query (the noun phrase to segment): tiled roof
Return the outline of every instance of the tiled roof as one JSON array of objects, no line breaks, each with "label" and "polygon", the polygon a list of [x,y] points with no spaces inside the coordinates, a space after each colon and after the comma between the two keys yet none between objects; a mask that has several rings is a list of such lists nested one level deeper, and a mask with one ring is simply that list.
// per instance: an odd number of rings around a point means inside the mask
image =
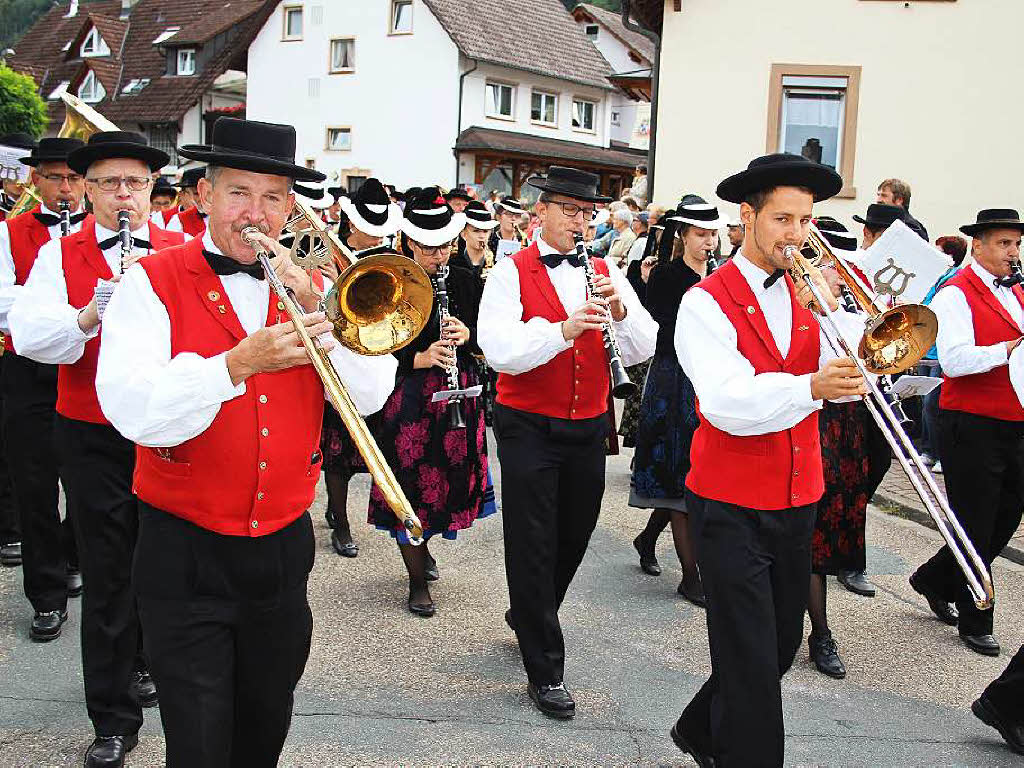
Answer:
[{"label": "tiled roof", "polygon": [[612,149],[575,142],[547,138],[526,134],[476,127],[472,127],[463,131],[458,138],[454,149],[460,151],[486,151],[504,154],[538,157],[554,161],[565,160],[610,167],[633,168],[647,156],[646,152],[627,149]]},{"label": "tiled roof", "polygon": [[655,53],[655,47],[653,42],[643,35],[625,27],[622,22],[621,14],[587,3],[581,3],[573,9],[574,15],[579,11],[583,11],[608,30],[628,47],[632,49],[646,60],[646,64],[653,64]]},{"label": "tiled roof", "polygon": [[[93,24],[111,51],[112,56],[119,57],[121,52],[129,26],[127,21],[116,16],[112,17],[95,13],[89,13],[88,18]],[[81,29],[85,30],[87,25],[83,24]],[[77,52],[68,51],[76,56]]]},{"label": "tiled roof", "polygon": [[608,88],[607,76],[611,73],[611,68],[559,0],[423,0],[464,55],[472,59],[598,87]]},{"label": "tiled roof", "polygon": [[211,9],[201,18],[186,26],[167,41],[164,45],[179,45],[187,43],[203,43],[246,19],[258,9],[259,3],[245,2],[226,2],[219,6],[215,3],[210,3]]}]

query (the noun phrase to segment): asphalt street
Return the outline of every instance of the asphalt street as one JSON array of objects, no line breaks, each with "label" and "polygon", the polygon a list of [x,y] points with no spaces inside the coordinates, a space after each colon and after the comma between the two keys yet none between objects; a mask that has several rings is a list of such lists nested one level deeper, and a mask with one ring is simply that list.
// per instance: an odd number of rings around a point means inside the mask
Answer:
[{"label": "asphalt street", "polygon": [[[369,480],[363,475],[351,484],[350,516],[361,551],[357,560],[340,559],[330,549],[321,493],[313,511],[319,550],[308,590],[315,621],[313,650],[298,690],[293,726],[280,763],[284,766],[402,765],[690,765],[668,739],[667,729],[710,670],[703,614],[674,593],[680,574],[667,531],[660,541],[661,578],[642,575],[630,542],[647,518],[645,512],[627,507],[629,451],[609,461],[607,490],[600,524],[561,615],[567,642],[567,684],[577,700],[578,715],[569,723],[548,720],[531,707],[515,641],[501,617],[507,605],[500,518],[488,518],[454,541],[437,541],[431,548],[443,576],[432,591],[439,611],[432,620],[419,619],[406,611],[407,580],[397,550],[387,535],[364,525]],[[954,630],[940,624],[906,582],[910,572],[939,546],[936,532],[872,509],[868,520],[869,571],[880,592],[875,599],[856,597],[830,581],[830,617],[849,676],[841,682],[824,677],[809,663],[805,644],[783,686],[787,729],[787,766],[1021,766],[1024,762],[970,714],[969,704],[1023,642],[1024,568],[1001,558],[994,569],[999,594],[995,631],[1005,650],[999,659],[983,658],[962,647]],[[79,607],[75,601],[63,637],[50,644],[34,644],[27,639],[31,612],[21,593],[20,569],[1,569],[0,574],[0,766],[78,766],[92,735],[84,704],[78,641]],[[130,755],[130,766],[161,766],[163,747],[158,711],[148,709],[139,747]]]}]

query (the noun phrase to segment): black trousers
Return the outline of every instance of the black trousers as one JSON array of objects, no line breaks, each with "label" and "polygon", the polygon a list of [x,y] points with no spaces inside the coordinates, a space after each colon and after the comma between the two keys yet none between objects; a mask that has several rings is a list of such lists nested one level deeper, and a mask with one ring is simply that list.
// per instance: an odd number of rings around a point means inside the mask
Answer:
[{"label": "black trousers", "polygon": [[78,567],[78,555],[72,523],[73,505],[68,502],[65,520],[61,521],[58,506],[58,460],[54,444],[54,425],[57,390],[57,366],[41,364],[13,353],[5,353],[4,358],[3,384],[4,396],[4,447],[21,531],[24,591],[34,609],[41,612],[67,609],[66,580],[68,567]]},{"label": "black trousers", "polygon": [[142,725],[142,709],[132,692],[132,678],[141,663],[139,625],[135,594],[131,584],[131,566],[138,526],[137,501],[131,485],[135,454],[133,445],[109,426],[70,419],[58,415],[54,431],[67,495],[74,510],[73,522],[78,543],[83,582],[81,631],[83,672],[88,712],[97,736],[130,735],[136,733]]},{"label": "black trousers", "polygon": [[311,645],[312,617],[305,590],[315,551],[312,525],[308,512],[279,532],[256,538],[227,536],[208,531],[140,501],[140,528],[134,566],[134,578],[152,674],[159,693],[168,768],[258,768],[276,766],[290,725],[295,687],[302,676]]},{"label": "black trousers", "polygon": [[[940,410],[939,427],[940,458],[943,466],[948,501],[981,557],[989,567],[1002,551],[1020,524],[1024,507],[1024,423],[1011,422],[950,410]],[[956,602],[960,614],[959,632],[966,635],[989,634],[993,628],[993,609],[979,611],[969,592],[964,577],[948,547],[944,547],[917,570],[918,578],[947,600]]]},{"label": "black trousers", "polygon": [[993,703],[999,712],[1018,724],[1024,724],[1024,645],[1016,653],[1003,673],[987,687],[984,693]]},{"label": "black trousers", "polygon": [[782,766],[784,756],[784,728],[780,679],[791,666],[802,639],[811,563],[810,546],[817,505],[770,511],[753,510],[700,497],[687,491],[686,504],[707,604],[707,621],[712,667],[711,676],[683,711],[677,727],[694,746],[715,756],[718,765],[726,767]]},{"label": "black trousers", "polygon": [[[2,386],[0,384],[0,546],[21,541],[20,529],[7,462],[4,433],[4,400]],[[4,364],[6,356],[0,354],[0,380],[2,380]]]},{"label": "black trousers", "polygon": [[528,678],[535,686],[562,683],[564,667],[564,642],[557,611],[584,556],[599,515],[605,480],[605,439],[609,422],[605,415],[590,419],[573,421],[527,413],[495,403],[494,427],[501,470],[505,559],[512,617]]}]

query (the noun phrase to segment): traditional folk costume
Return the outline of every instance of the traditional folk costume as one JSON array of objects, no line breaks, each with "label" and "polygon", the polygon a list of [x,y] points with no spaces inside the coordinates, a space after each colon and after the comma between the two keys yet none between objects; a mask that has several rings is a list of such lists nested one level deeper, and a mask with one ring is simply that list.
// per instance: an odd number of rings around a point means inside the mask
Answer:
[{"label": "traditional folk costume", "polygon": [[[173,204],[166,209],[161,211],[155,210],[151,212],[150,218],[152,222],[162,229],[167,229],[172,218],[178,214],[178,210]],[[172,197],[176,196],[177,192],[176,188],[168,182],[162,175],[154,183],[150,196],[151,200],[158,195],[167,195]]]},{"label": "traditional folk costume", "polygon": [[[200,238],[205,231],[207,214],[199,209],[195,204],[180,209],[168,219],[165,228],[169,231],[182,232],[193,238]],[[196,189],[199,180],[205,177],[206,168],[204,167],[190,168],[183,172],[181,180],[177,186],[181,189]]]},{"label": "traditional folk costume", "polygon": [[972,710],[979,719],[998,730],[1008,745],[1018,753],[1024,755],[1024,645],[1017,652],[1001,675],[990,683],[978,699],[972,703]]},{"label": "traditional folk costume", "polygon": [[[119,431],[139,446],[134,485],[140,501],[139,535],[133,577],[154,678],[159,690],[168,766],[276,766],[291,719],[294,691],[309,654],[312,623],[305,587],[314,556],[312,527],[308,512],[319,476],[319,443],[324,404],[324,387],[311,365],[302,365],[271,373],[257,373],[235,387],[228,372],[226,354],[258,329],[289,320],[261,272],[227,257],[209,234],[144,260],[125,274],[107,309],[97,383],[101,404]],[[250,172],[318,181],[323,175],[294,164],[294,128],[222,117],[213,128],[213,145],[181,146],[180,155]],[[395,362],[391,356],[361,357],[338,345],[329,354],[361,413],[380,408],[393,380]]]},{"label": "traditional folk costume", "polygon": [[[504,196],[494,204],[494,213],[495,219],[503,213],[510,214],[519,217],[526,212],[521,201],[511,196]],[[499,227],[494,229],[488,240],[487,245],[491,252],[497,254],[499,247],[499,241],[503,238]],[[513,239],[518,239],[524,249],[529,245],[528,240],[517,224],[513,224],[514,235]]]},{"label": "traditional folk costume", "polygon": [[[533,698],[546,713],[562,717],[571,716],[575,707],[563,686],[564,641],[557,611],[583,558],[599,515],[604,488],[609,378],[608,361],[599,331],[587,331],[573,341],[564,340],[561,323],[587,300],[585,272],[573,254],[561,255],[541,237],[530,247],[496,264],[485,285],[479,320],[480,345],[490,364],[499,372],[494,428],[501,465],[506,569],[512,609],[505,615],[516,632]],[[596,274],[609,275],[627,313],[621,321],[612,323],[626,366],[650,357],[654,350],[657,327],[619,270],[601,258],[593,260]],[[578,201],[607,202],[598,192],[596,175],[552,165],[548,176],[529,179],[531,186]],[[548,701],[557,711],[545,710]]]},{"label": "traditional folk costume", "polygon": [[[15,349],[9,333],[11,308],[22,293],[41,247],[61,237],[60,215],[43,205],[0,223],[0,328],[5,333],[3,362],[4,432],[6,463],[9,469],[21,534],[24,590],[35,612],[30,636],[39,642],[57,638],[67,614],[67,598],[81,593],[77,550],[69,505],[63,523],[58,508],[58,465],[53,436],[57,400],[58,378],[57,366],[33,359]],[[44,162],[66,162],[69,153],[84,144],[76,139],[43,138],[38,148],[22,161],[32,167]],[[70,215],[70,232],[77,232],[93,219],[80,209]]]},{"label": "traditional folk costume", "polygon": [[[1024,336],[1024,292],[1021,285],[1005,278],[998,279],[975,260],[939,289],[930,306],[939,318],[939,329],[936,343],[943,376],[939,418],[939,448],[949,503],[981,557],[989,568],[1020,525],[1024,503],[1024,409],[1011,383],[1011,369],[1024,354],[1018,345],[1008,359],[1005,343]],[[912,575],[912,587],[933,602],[955,602],[959,613],[959,633],[964,643],[980,654],[999,655],[999,646],[992,634],[994,607],[983,611],[975,605],[961,572],[947,546],[943,548]],[[1024,232],[1024,224],[1015,210],[991,209],[979,212],[977,222],[960,228],[968,237],[980,237],[985,230],[1006,228]],[[940,608],[940,618],[948,619]]]}]

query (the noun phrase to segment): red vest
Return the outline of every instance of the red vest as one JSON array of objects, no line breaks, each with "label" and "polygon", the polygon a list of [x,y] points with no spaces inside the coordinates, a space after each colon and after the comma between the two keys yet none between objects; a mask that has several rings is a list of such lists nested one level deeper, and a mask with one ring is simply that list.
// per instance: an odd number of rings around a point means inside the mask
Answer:
[{"label": "red vest", "polygon": [[[1024,410],[1011,385],[1008,365],[1002,365],[986,372],[956,377],[944,376],[939,403],[943,409],[960,411],[1007,421],[1024,421]],[[976,346],[989,346],[1021,337],[1021,330],[1012,319],[998,299],[972,268],[964,268],[944,284],[943,290],[948,286],[955,286],[961,289],[966,298],[972,316]],[[1017,299],[1024,305],[1024,292],[1019,284],[1012,289]]]},{"label": "red vest", "polygon": [[[811,504],[819,501],[824,489],[817,412],[812,413],[790,429],[762,435],[736,436],[715,428],[699,413],[699,423],[691,447],[691,468],[686,480],[687,487],[702,497],[753,509],[774,510]],[[819,327],[812,314],[795,301],[793,283],[789,275],[785,276],[791,299],[793,316],[790,347],[787,358],[782,359],[761,309],[746,280],[732,260],[699,284],[716,301],[736,330],[738,351],[751,363],[756,373],[783,372],[798,376],[816,371],[819,363],[820,345]]]},{"label": "red vest", "polygon": [[176,208],[172,206],[164,210],[159,212],[159,216],[162,222],[161,227],[166,229],[170,222],[178,212]]},{"label": "red vest", "polygon": [[[499,373],[496,401],[508,407],[532,413],[565,419],[582,419],[595,417],[607,412],[610,383],[609,367],[601,333],[597,331],[587,331],[577,338],[571,348],[560,353],[547,363],[519,375]],[[551,282],[545,265],[541,262],[538,244],[534,244],[510,257],[518,268],[523,322],[538,316],[553,323],[559,323],[567,319],[567,313]],[[609,270],[603,259],[594,259],[596,273],[607,275]]]},{"label": "red vest", "polygon": [[[245,393],[223,403],[211,425],[199,435],[173,448],[137,448],[133,490],[142,501],[201,527],[224,535],[263,536],[281,529],[297,519],[312,503],[320,471],[318,450],[325,399],[323,385],[311,364],[272,373],[256,374],[245,381]],[[246,337],[219,277],[209,267],[202,254],[202,240],[195,239],[181,247],[168,250],[141,262],[170,319],[172,357],[187,351],[209,358],[229,350]],[[287,321],[287,315],[271,291],[267,325]]]},{"label": "red vest", "polygon": [[194,238],[199,238],[206,231],[206,220],[199,212],[196,206],[193,205],[178,214],[178,218],[182,226],[183,231]]},{"label": "red vest", "polygon": [[[92,300],[98,279],[112,279],[112,273],[97,242],[94,220],[88,220],[80,231],[61,239],[62,265],[66,283],[69,305],[78,308],[85,307]],[[82,357],[74,363],[58,365],[58,393],[56,411],[67,418],[99,424],[109,424],[101,410],[95,388],[95,380],[101,337],[101,332],[86,343]],[[149,235],[153,252],[184,242],[182,233],[167,232],[148,221]]]}]

